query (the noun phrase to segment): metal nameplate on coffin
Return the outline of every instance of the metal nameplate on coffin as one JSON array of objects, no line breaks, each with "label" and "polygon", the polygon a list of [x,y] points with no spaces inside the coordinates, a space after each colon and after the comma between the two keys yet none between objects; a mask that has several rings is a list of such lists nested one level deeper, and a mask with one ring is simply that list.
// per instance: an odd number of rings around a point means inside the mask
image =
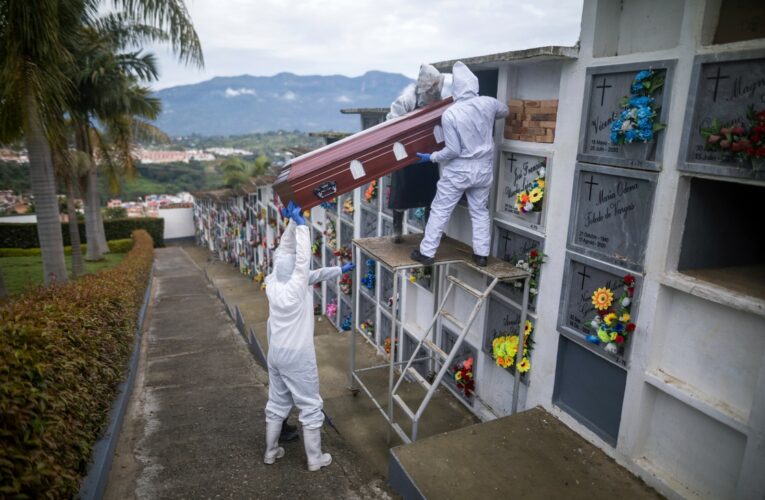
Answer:
[{"label": "metal nameplate on coffin", "polygon": [[314,194],[320,199],[324,199],[334,195],[337,191],[336,181],[331,181],[329,182],[325,182],[314,188]]}]

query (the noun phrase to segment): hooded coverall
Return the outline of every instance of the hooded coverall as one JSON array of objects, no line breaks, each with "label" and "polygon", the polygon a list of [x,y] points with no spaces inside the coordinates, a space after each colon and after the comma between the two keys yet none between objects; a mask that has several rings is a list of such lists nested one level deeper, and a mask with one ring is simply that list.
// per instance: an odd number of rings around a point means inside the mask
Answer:
[{"label": "hooded coverall", "polygon": [[427,257],[434,257],[443,233],[454,208],[464,193],[467,197],[473,231],[473,250],[476,255],[488,256],[490,251],[491,223],[488,205],[493,177],[493,165],[494,151],[493,126],[495,121],[508,115],[508,106],[491,97],[478,95],[478,79],[461,61],[453,65],[453,78],[452,91],[455,102],[442,116],[442,126],[445,139],[445,148],[430,154],[430,161],[438,163],[442,166],[442,173],[431,208],[431,212],[420,247],[420,253]]},{"label": "hooded coverall", "polygon": [[298,226],[293,222],[289,222],[274,256],[274,270],[266,279],[266,292],[269,303],[269,316],[267,324],[268,347],[269,398],[265,409],[266,421],[281,423],[288,415],[294,404],[300,411],[299,419],[304,429],[318,429],[324,424],[323,401],[319,393],[319,382],[314,343],[314,312],[311,285],[320,281],[337,278],[342,274],[341,267],[329,267],[311,271],[309,267],[311,251],[308,226]]}]

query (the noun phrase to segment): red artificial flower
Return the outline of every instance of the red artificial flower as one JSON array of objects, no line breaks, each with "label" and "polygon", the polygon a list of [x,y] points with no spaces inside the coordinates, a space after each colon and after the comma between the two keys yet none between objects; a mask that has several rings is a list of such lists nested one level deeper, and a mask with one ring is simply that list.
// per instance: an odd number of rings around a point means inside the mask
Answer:
[{"label": "red artificial flower", "polygon": [[765,146],[761,146],[756,149],[755,154],[757,158],[765,157]]},{"label": "red artificial flower", "polygon": [[733,135],[743,136],[746,132],[746,131],[743,126],[738,125],[740,126],[734,127],[730,130]]},{"label": "red artificial flower", "polygon": [[711,144],[715,144],[721,141],[721,137],[722,136],[713,134],[708,137],[708,143]]},{"label": "red artificial flower", "polygon": [[756,134],[754,134],[751,136],[751,140],[756,143],[757,142],[759,142],[761,138],[761,136]]},{"label": "red artificial flower", "polygon": [[614,341],[618,344],[622,344],[625,342],[625,338],[621,335],[617,335]]},{"label": "red artificial flower", "polygon": [[629,323],[626,327],[626,331],[628,332],[632,332],[636,329],[636,325],[633,323]]},{"label": "red artificial flower", "polygon": [[604,310],[598,310],[597,313],[601,316],[605,316],[610,311]]},{"label": "red artificial flower", "polygon": [[634,293],[634,287],[628,287],[627,290],[627,294],[629,298],[633,297]]},{"label": "red artificial flower", "polygon": [[731,146],[731,141],[729,140],[724,140],[720,141],[720,147],[723,149],[729,149]]},{"label": "red artificial flower", "polygon": [[538,251],[536,249],[532,249],[534,250],[531,250],[530,255],[531,258],[535,258],[538,257]]},{"label": "red artificial flower", "polygon": [[626,274],[623,279],[624,283],[628,286],[633,286],[636,280],[636,279],[633,275],[629,274]]}]

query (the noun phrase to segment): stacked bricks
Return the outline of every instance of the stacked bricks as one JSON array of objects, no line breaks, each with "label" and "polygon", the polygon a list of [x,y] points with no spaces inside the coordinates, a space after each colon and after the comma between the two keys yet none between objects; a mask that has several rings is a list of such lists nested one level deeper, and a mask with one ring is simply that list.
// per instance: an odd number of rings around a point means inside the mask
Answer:
[{"label": "stacked bricks", "polygon": [[558,99],[546,100],[522,100],[514,99],[509,101],[509,114],[506,120],[504,135],[506,139],[543,143],[554,143],[558,104]]}]

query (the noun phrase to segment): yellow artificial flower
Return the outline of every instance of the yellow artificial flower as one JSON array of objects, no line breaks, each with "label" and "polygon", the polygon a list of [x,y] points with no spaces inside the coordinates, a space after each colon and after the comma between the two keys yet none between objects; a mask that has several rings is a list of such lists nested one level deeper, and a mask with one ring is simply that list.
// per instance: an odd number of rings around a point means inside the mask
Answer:
[{"label": "yellow artificial flower", "polygon": [[613,299],[613,293],[609,288],[601,287],[596,290],[593,294],[592,299],[592,303],[594,307],[598,310],[605,310],[609,308],[612,303]]},{"label": "yellow artificial flower", "polygon": [[411,283],[415,283],[416,281],[416,277],[414,275],[410,275],[408,279]]},{"label": "yellow artificial flower", "polygon": [[523,358],[521,362],[519,363],[518,368],[519,372],[523,373],[527,372],[530,368],[530,363],[528,359],[529,358]]},{"label": "yellow artificial flower", "polygon": [[460,381],[462,378],[462,373],[461,371],[457,371],[455,375],[455,380]]},{"label": "yellow artificial flower", "polygon": [[603,318],[606,325],[611,326],[617,319],[617,315],[613,312],[608,314]]},{"label": "yellow artificial flower", "polygon": [[543,198],[543,190],[539,188],[535,188],[530,191],[529,195],[529,199],[532,203],[536,203]]},{"label": "yellow artificial flower", "polygon": [[625,322],[625,323],[630,321],[631,317],[629,313],[625,312],[626,313],[623,313],[619,319],[621,322]]},{"label": "yellow artificial flower", "polygon": [[525,335],[528,335],[532,330],[533,326],[531,322],[532,321],[526,320],[524,331]]},{"label": "yellow artificial flower", "polygon": [[537,179],[536,181],[539,188],[544,188],[545,186],[545,180],[541,178]]}]

